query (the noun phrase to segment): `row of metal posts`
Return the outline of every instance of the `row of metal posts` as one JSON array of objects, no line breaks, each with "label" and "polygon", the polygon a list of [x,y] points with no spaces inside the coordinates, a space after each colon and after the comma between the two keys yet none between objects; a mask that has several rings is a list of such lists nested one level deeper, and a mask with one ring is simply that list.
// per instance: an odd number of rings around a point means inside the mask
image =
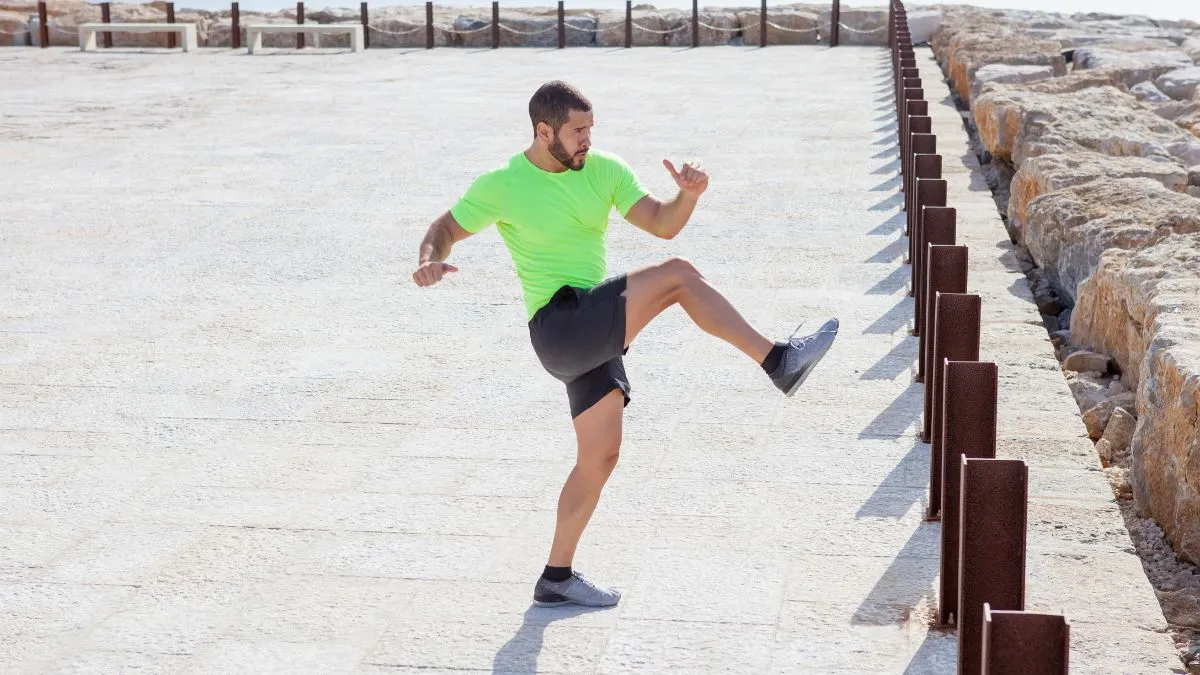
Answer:
[{"label": "row of metal posts", "polygon": [[[39,0],[38,5],[40,46],[46,47],[50,45],[47,8],[45,0]],[[236,49],[241,47],[239,2],[231,2],[231,46]],[[428,0],[425,4],[426,34],[426,49],[433,49],[435,45],[435,28],[433,22],[433,2]],[[830,31],[830,47],[839,45],[840,0],[833,0]],[[557,32],[558,48],[566,48],[564,0],[557,0]],[[492,49],[499,48],[500,36],[499,1],[493,0],[491,29]],[[768,25],[767,14],[767,0],[761,0],[759,28],[759,47],[767,46]],[[698,0],[692,0],[691,39],[693,47],[699,47],[699,21]],[[632,47],[632,0],[625,0],[625,48]],[[367,2],[360,2],[360,20],[364,28],[364,47],[370,47],[370,32]],[[110,2],[101,2],[101,23],[111,23]],[[174,2],[166,2],[166,23],[175,23],[175,13]],[[304,24],[304,1],[296,4],[296,24]],[[104,47],[112,48],[112,32],[104,32],[102,38]],[[175,48],[176,38],[174,33],[167,33],[168,48]],[[304,48],[304,34],[296,34],[296,48]]]},{"label": "row of metal posts", "polygon": [[998,379],[997,364],[980,360],[981,297],[967,291],[968,247],[956,243],[956,210],[949,205],[942,165],[902,1],[892,0],[889,7],[888,44],[891,52],[908,254],[914,300],[914,335],[920,336],[916,380],[925,384],[921,439],[931,445],[928,520],[941,520],[940,581],[937,616],[940,626],[958,630],[958,674],[1066,675],[1069,668],[1069,623],[1062,614],[1025,611],[1025,571],[1028,489],[1028,468],[1023,460],[996,458]]}]

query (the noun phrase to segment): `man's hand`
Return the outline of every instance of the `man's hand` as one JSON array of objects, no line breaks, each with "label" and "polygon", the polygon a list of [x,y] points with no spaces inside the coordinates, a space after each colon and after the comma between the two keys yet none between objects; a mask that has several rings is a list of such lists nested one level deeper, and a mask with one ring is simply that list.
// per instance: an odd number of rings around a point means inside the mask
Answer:
[{"label": "man's hand", "polygon": [[428,261],[421,264],[413,274],[413,278],[417,285],[421,287],[425,287],[430,286],[438,282],[443,278],[445,274],[452,272],[457,272],[458,268],[448,263],[433,261]]},{"label": "man's hand", "polygon": [[663,163],[682,192],[697,197],[705,191],[708,185],[708,174],[697,164],[685,163],[680,171],[668,160],[664,158]]}]

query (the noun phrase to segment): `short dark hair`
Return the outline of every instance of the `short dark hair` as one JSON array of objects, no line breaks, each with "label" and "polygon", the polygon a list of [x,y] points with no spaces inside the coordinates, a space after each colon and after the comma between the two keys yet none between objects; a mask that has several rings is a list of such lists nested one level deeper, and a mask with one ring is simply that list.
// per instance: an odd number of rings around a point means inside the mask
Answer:
[{"label": "short dark hair", "polygon": [[591,111],[591,103],[575,87],[561,80],[555,80],[543,84],[532,96],[529,103],[529,112],[532,125],[536,134],[537,122],[546,122],[556,134],[568,119],[570,110],[586,112]]}]

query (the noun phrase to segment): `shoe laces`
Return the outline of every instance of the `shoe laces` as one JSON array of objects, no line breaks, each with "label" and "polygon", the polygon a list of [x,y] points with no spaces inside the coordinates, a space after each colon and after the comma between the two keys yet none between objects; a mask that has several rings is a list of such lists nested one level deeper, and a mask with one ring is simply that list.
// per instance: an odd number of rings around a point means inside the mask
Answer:
[{"label": "shoe laces", "polygon": [[825,333],[833,333],[836,331],[826,330],[819,330],[811,334],[805,335],[797,338],[796,335],[804,325],[803,321],[788,339],[788,343],[794,348],[801,349],[818,336]]}]

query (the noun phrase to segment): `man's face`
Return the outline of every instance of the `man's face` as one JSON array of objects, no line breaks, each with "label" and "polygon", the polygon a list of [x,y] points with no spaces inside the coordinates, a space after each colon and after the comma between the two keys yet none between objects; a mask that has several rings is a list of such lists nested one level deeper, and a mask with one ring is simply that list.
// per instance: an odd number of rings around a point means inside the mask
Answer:
[{"label": "man's face", "polygon": [[593,122],[593,113],[571,110],[568,119],[554,136],[548,148],[553,157],[561,163],[567,169],[578,171],[583,168],[587,152],[591,145],[590,132]]}]

